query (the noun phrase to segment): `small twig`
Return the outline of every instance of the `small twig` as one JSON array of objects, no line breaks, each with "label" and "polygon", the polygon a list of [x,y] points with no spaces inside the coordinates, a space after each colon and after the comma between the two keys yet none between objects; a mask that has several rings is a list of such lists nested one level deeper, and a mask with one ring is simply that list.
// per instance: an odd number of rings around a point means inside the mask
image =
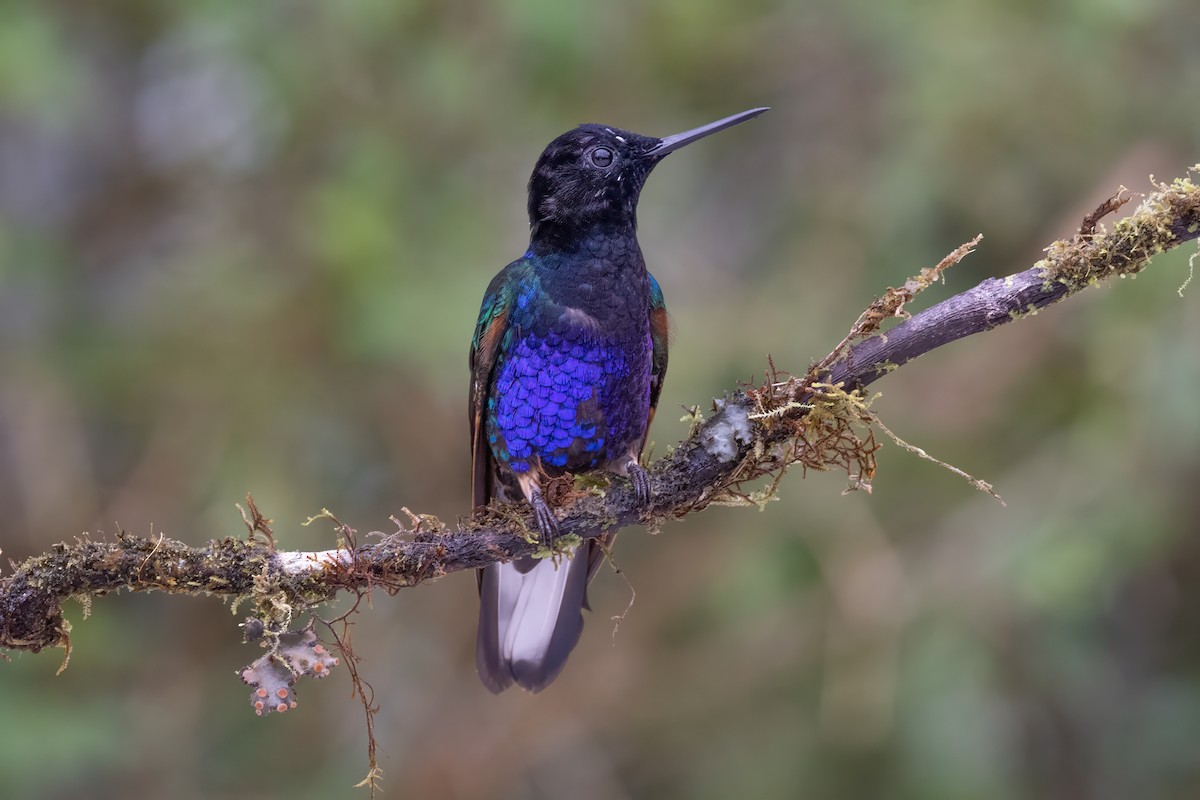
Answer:
[{"label": "small twig", "polygon": [[873,424],[881,429],[896,445],[920,458],[934,463],[966,480],[977,489],[990,495],[1003,506],[1007,505],[991,484],[979,479],[960,469],[931,455],[924,449],[911,444],[897,435],[880,420],[876,419]]},{"label": "small twig", "polygon": [[1082,237],[1089,237],[1093,236],[1100,219],[1118,210],[1131,199],[1127,188],[1122,185],[1116,193],[1105,200],[1095,209],[1084,216],[1077,234]]},{"label": "small twig", "polygon": [[248,530],[249,537],[253,538],[256,533],[262,534],[266,539],[269,546],[273,551],[276,547],[274,533],[271,527],[272,520],[266,518],[259,510],[251,494],[247,493],[245,499],[249,512],[239,504],[235,504],[239,511],[242,519]]}]

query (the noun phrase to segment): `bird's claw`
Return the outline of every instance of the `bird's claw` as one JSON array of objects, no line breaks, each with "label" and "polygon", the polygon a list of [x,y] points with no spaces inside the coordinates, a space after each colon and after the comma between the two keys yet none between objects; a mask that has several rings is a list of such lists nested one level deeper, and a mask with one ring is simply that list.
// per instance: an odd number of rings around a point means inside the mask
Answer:
[{"label": "bird's claw", "polygon": [[649,474],[641,465],[635,462],[631,462],[628,466],[627,471],[635,492],[635,496],[639,505],[643,507],[648,506],[651,502],[651,487]]},{"label": "bird's claw", "polygon": [[558,535],[558,523],[550,508],[542,496],[540,492],[534,492],[530,498],[530,502],[533,509],[541,544],[547,547],[551,546],[554,540]]}]

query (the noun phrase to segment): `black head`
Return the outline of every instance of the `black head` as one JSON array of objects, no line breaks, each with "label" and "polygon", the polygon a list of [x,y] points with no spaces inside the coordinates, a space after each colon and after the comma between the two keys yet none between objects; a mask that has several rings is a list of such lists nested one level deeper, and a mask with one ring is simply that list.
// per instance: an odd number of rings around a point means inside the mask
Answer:
[{"label": "black head", "polygon": [[769,109],[759,107],[680,134],[663,138],[650,137],[598,124],[585,124],[563,134],[550,143],[539,158],[529,182],[529,213],[533,239],[560,241],[599,225],[611,224],[615,227],[636,226],[636,202],[650,170],[669,153],[701,138],[759,115]]}]

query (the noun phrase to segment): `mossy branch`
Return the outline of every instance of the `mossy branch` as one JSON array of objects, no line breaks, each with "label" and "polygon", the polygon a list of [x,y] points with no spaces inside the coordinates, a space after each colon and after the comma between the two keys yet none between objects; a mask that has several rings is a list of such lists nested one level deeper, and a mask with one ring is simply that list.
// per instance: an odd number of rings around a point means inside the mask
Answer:
[{"label": "mossy branch", "polygon": [[[890,289],[863,314],[840,345],[800,378],[769,371],[765,384],[734,389],[706,420],[697,409],[691,434],[649,467],[654,501],[650,511],[639,510],[628,482],[618,478],[605,487],[559,480],[546,493],[558,510],[562,534],[584,538],[636,523],[655,524],[692,513],[714,502],[760,504],[770,498],[787,467],[846,470],[853,488],[868,487],[875,468],[874,417],[861,389],[904,363],[943,344],[1011,322],[1115,275],[1137,273],[1153,256],[1200,236],[1200,190],[1187,178],[1157,186],[1135,213],[1104,230],[1097,220],[1125,202],[1121,192],[1087,217],[1073,238],[1050,245],[1046,258],[1024,272],[983,282],[880,333],[880,326],[890,317],[905,317],[904,305],[971,249],[969,244],[898,289]],[[83,538],[13,566],[13,572],[0,580],[0,649],[34,651],[70,643],[61,603],[69,597],[90,597],[120,590],[222,595],[248,602],[263,631],[276,637],[291,626],[291,617],[346,590],[361,592],[378,587],[390,592],[454,572],[537,552],[526,508],[497,507],[450,528],[431,518],[414,515],[378,540],[360,544],[354,531],[334,520],[338,547],[318,553],[278,551],[268,521],[250,504],[250,538],[223,538],[195,548],[164,536],[146,539],[122,532],[108,542]]]}]

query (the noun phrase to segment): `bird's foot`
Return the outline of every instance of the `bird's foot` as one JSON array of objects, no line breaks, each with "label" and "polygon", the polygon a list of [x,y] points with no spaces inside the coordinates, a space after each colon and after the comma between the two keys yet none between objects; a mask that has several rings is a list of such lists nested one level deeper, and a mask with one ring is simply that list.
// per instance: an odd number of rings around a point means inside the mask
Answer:
[{"label": "bird's foot", "polygon": [[630,462],[627,467],[627,473],[632,483],[637,501],[640,506],[644,507],[649,505],[652,499],[651,492],[650,478],[646,469],[636,462]]},{"label": "bird's foot", "polygon": [[551,546],[554,540],[558,535],[558,523],[552,511],[539,491],[534,491],[530,498],[530,503],[533,509],[541,544],[547,547]]}]

